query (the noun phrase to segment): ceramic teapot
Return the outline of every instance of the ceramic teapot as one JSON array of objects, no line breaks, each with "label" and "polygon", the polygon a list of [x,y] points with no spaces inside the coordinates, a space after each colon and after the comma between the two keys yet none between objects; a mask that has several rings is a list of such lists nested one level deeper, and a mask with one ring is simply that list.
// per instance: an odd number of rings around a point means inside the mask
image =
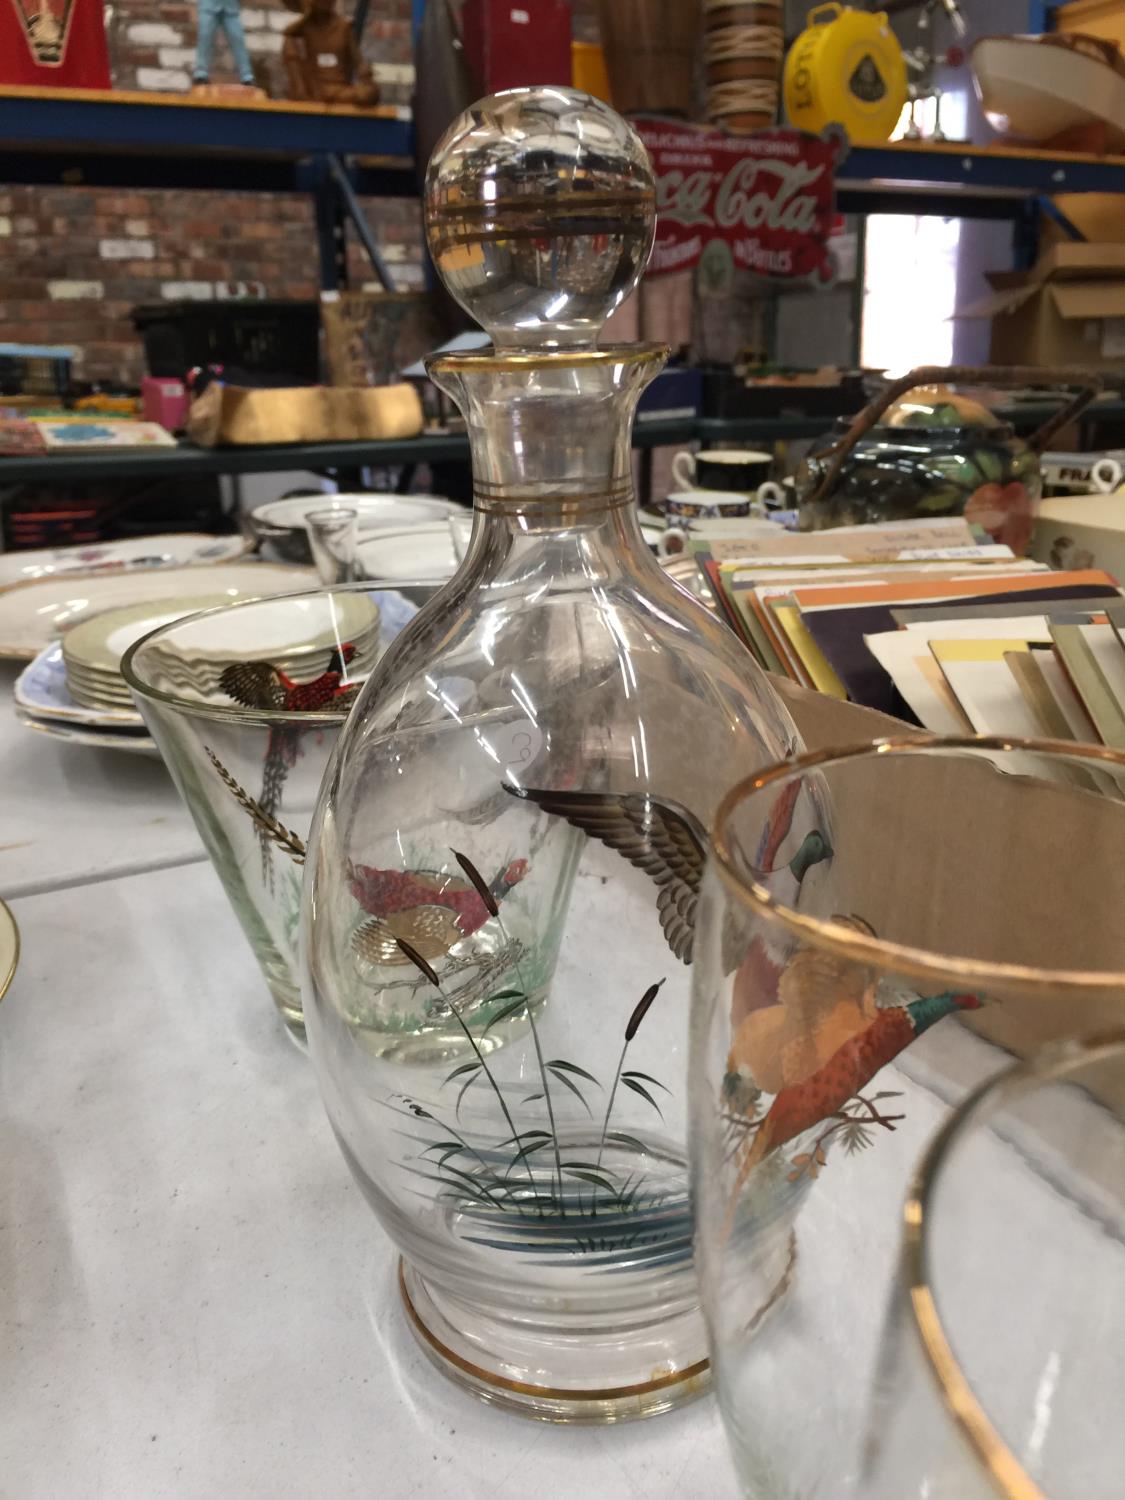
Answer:
[{"label": "ceramic teapot", "polygon": [[[1072,419],[1105,385],[1105,372],[1068,368],[931,367],[918,369],[887,387],[855,419],[841,419],[835,431],[814,445],[796,473],[800,529],[805,531],[893,520],[962,515],[1019,555],[1027,551],[1042,485],[1039,455],[1056,431]],[[983,387],[1039,385],[1078,387],[1080,391],[1028,439],[1017,438],[1012,427],[981,403],[952,389],[953,385]]]}]

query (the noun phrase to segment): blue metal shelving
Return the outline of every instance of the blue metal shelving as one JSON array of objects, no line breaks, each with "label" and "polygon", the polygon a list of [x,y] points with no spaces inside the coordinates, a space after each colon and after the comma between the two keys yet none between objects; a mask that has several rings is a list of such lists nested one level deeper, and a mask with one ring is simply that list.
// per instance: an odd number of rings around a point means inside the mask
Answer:
[{"label": "blue metal shelving", "polygon": [[1003,145],[975,146],[904,142],[875,147],[854,146],[837,170],[839,207],[846,212],[900,212],[974,218],[1016,218],[1030,199],[1046,198],[1059,193],[1125,193],[1125,157],[1098,157],[1077,153],[1046,153]]},{"label": "blue metal shelving", "polygon": [[406,111],[387,106],[365,111],[276,101],[224,104],[197,102],[189,96],[143,93],[52,90],[0,87],[0,179],[10,182],[214,189],[294,190],[309,186],[309,162],[330,156],[364,159],[365,193],[412,193],[413,128]]},{"label": "blue metal shelving", "polygon": [[[0,177],[9,182],[291,190],[310,186],[317,158],[351,158],[353,184],[366,195],[412,194],[413,128],[406,111],[389,107],[368,111],[323,108],[283,101],[222,105],[174,95],[0,88]],[[854,146],[838,170],[840,208],[852,212],[924,212],[967,217],[1017,217],[1028,200],[1060,193],[1125,193],[1125,158],[1048,153],[996,145],[980,146],[902,142],[875,147]]]},{"label": "blue metal shelving", "polygon": [[[0,182],[271,191],[307,190],[317,198],[323,285],[333,287],[342,273],[342,172],[359,194],[414,196],[413,127],[405,111],[388,108],[364,111],[279,102],[217,104],[173,95],[5,88],[0,88]],[[1019,220],[1036,202],[1059,193],[1125,193],[1125,158],[1039,152],[1011,147],[898,142],[877,147],[853,147],[837,170],[839,208],[855,213],[885,212]],[[283,466],[299,455],[290,450],[266,455],[178,454],[143,461],[211,471]],[[51,461],[0,460],[0,484],[46,473]],[[320,454],[325,465],[355,458],[353,450]],[[378,463],[379,444],[370,447],[357,462]],[[412,0],[415,23],[422,0]],[[128,457],[109,461],[128,469]]]}]

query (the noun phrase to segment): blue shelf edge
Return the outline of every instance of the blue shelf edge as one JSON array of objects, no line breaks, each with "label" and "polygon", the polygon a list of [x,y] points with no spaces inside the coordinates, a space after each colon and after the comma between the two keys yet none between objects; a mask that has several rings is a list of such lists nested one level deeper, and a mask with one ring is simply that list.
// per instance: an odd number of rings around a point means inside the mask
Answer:
[{"label": "blue shelf edge", "polygon": [[84,92],[68,99],[61,90],[42,97],[0,90],[0,137],[7,152],[70,148],[86,153],[103,150],[191,152],[195,150],[238,153],[242,156],[297,157],[324,151],[344,155],[413,158],[413,123],[406,119],[275,106],[230,107],[179,102],[173,96],[156,102],[114,96],[92,97]]},{"label": "blue shelf edge", "polygon": [[1125,193],[1125,157],[1094,160],[1082,155],[1019,153],[998,147],[994,152],[977,147],[935,149],[924,145],[909,151],[888,147],[853,146],[837,170],[837,181],[841,191],[853,186],[870,189],[886,185],[889,192],[923,189],[948,189],[967,196],[1010,195],[1014,205],[1027,196],[1094,192]]}]

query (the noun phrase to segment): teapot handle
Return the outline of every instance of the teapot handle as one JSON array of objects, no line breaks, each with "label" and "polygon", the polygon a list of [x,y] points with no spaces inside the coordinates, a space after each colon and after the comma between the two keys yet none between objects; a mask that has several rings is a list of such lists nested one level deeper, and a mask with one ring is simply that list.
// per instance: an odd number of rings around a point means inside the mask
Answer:
[{"label": "teapot handle", "polygon": [[1119,372],[1078,367],[931,366],[917,368],[887,386],[862,409],[838,443],[824,455],[826,466],[820,481],[803,504],[814,504],[830,493],[838,478],[848,454],[896,400],[916,387],[935,384],[966,384],[1005,387],[1015,387],[1051,384],[1078,387],[1078,394],[1049,418],[1027,442],[1031,450],[1039,454],[1058,430],[1074,418],[1105,388],[1121,388],[1122,378]]}]

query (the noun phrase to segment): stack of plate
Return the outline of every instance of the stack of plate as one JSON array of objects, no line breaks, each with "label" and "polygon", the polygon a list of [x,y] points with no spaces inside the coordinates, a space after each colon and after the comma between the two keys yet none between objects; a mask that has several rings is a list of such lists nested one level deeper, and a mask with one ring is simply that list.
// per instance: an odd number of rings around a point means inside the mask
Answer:
[{"label": "stack of plate", "polygon": [[20,945],[19,930],[14,917],[5,903],[0,900],[0,1000],[4,996],[14,976],[19,959]]},{"label": "stack of plate", "polygon": [[[221,564],[213,567],[155,570],[122,575],[57,577],[0,590],[0,654],[34,658],[14,684],[16,715],[26,727],[73,743],[155,754],[156,749],[118,671],[121,655],[130,643],[163,622],[202,609],[301,588],[316,583],[310,570],[255,564]],[[51,636],[66,631],[66,649]]]},{"label": "stack of plate", "polygon": [[168,602],[163,608],[149,602],[109,611],[95,616],[74,627],[62,640],[62,656],[69,690],[76,703],[87,708],[135,712],[132,697],[120,673],[121,658],[130,645],[160,626],[192,613],[222,605],[225,601],[221,596],[201,595]]},{"label": "stack of plate", "polygon": [[92,708],[79,704],[70,691],[61,645],[54,643],[41,652],[15,682],[14,695],[17,717],[25,727],[75,744],[153,754],[157,753],[155,744],[148,735],[141,717],[132,706]]},{"label": "stack of plate", "polygon": [[183,566],[85,574],[67,573],[0,587],[0,658],[31,660],[61,634],[96,613],[146,601],[159,601],[163,608],[170,601],[207,594],[229,602],[315,588],[318,580],[313,569],[254,562],[225,562],[203,567]]},{"label": "stack of plate", "polygon": [[[151,665],[158,687],[171,694],[231,705],[232,701],[218,683],[223,670],[234,663],[266,661],[300,683],[311,681],[330,668],[333,652],[346,643],[356,648],[348,669],[350,678],[363,679],[387,644],[416,611],[416,606],[395,592],[337,593],[326,610],[323,594],[261,600],[249,611],[222,611],[193,620],[173,645],[153,644]],[[119,671],[121,658],[130,645],[165,624],[228,601],[211,596],[131,606],[90,618],[39,654],[14,685],[17,714],[26,726],[85,745],[157,752]]]},{"label": "stack of plate", "polygon": [[[235,662],[266,662],[297,682],[310,682],[330,669],[335,652],[345,642],[354,648],[348,666],[349,678],[364,678],[384,645],[380,602],[383,597],[362,592],[333,594],[331,609],[325,609],[324,596],[263,601],[251,611],[240,612],[236,621],[229,613],[201,619],[174,635],[174,643],[164,639],[150,647],[147,669],[164,691],[230,702],[219,683],[224,670]],[[116,650],[117,641],[112,634],[104,644],[110,652]]]}]

